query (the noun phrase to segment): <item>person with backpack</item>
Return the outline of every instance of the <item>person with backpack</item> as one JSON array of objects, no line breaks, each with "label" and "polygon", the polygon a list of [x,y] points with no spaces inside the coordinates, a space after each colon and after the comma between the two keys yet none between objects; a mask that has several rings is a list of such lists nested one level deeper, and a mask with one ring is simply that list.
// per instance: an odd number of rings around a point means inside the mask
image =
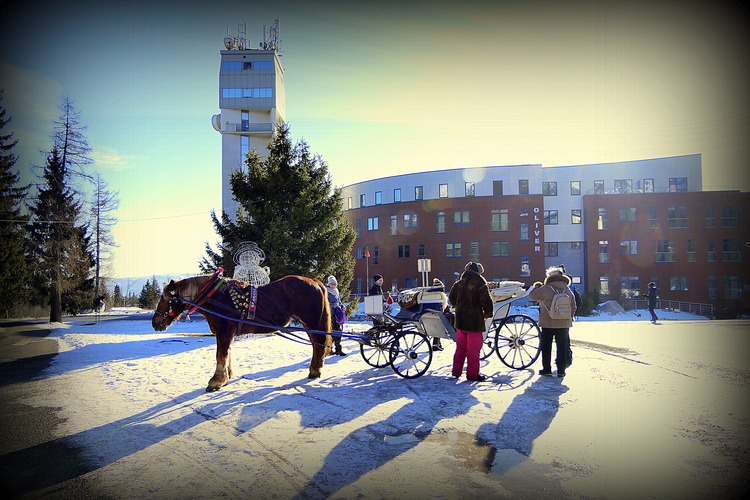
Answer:
[{"label": "person with backpack", "polygon": [[576,308],[575,298],[569,287],[571,279],[563,273],[559,267],[554,266],[546,269],[546,278],[543,285],[540,281],[533,284],[533,288],[527,297],[531,300],[539,302],[539,317],[538,324],[541,328],[540,341],[540,347],[542,359],[542,369],[538,374],[543,375],[552,375],[551,355],[553,339],[555,341],[557,354],[556,363],[558,377],[565,377],[566,369],[570,364],[569,355],[570,344],[569,329],[571,327]]}]

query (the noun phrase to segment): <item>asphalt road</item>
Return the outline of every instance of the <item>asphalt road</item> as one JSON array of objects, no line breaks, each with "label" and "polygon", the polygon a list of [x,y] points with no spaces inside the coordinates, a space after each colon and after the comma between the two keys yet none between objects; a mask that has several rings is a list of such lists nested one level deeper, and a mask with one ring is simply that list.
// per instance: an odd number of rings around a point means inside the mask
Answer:
[{"label": "asphalt road", "polygon": [[33,407],[22,403],[31,393],[44,396],[45,386],[34,382],[57,354],[57,341],[45,338],[50,330],[39,327],[45,321],[0,321],[0,498],[20,498],[72,499],[81,500],[106,498],[92,493],[90,486],[83,476],[88,470],[80,456],[80,450],[63,438],[58,438],[54,433],[61,421],[57,416],[56,408],[46,407]]}]

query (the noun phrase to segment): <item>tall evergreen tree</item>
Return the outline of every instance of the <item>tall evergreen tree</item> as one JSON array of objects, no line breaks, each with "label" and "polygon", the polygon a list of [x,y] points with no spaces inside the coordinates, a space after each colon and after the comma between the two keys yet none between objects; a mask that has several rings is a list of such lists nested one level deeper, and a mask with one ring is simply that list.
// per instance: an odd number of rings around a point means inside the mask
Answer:
[{"label": "tall evergreen tree", "polygon": [[4,91],[0,90],[0,243],[0,302],[0,314],[7,318],[15,305],[27,299],[29,276],[25,255],[25,225],[28,221],[28,217],[22,214],[20,208],[30,186],[18,186],[20,175],[13,170],[18,158],[12,151],[18,141],[13,139],[13,133],[4,133],[3,129],[12,121],[11,117],[6,118],[6,111],[2,104]]},{"label": "tall evergreen tree", "polygon": [[231,174],[230,187],[235,198],[241,206],[234,221],[223,211],[220,219],[212,212],[212,220],[221,241],[216,252],[206,243],[207,256],[198,264],[204,272],[211,272],[220,266],[232,273],[234,268],[232,257],[239,244],[244,241],[255,241],[267,256],[263,264],[270,266],[271,280],[292,274],[301,275],[325,280],[328,275],[335,275],[340,283],[343,300],[348,296],[348,286],[353,278],[354,260],[350,252],[356,235],[343,214],[343,202],[340,188],[333,188],[327,166],[318,155],[312,156],[308,146],[303,140],[292,146],[288,125],[282,125],[276,129],[269,146],[269,154],[265,160],[254,150],[249,153],[245,162],[246,171],[237,170]]},{"label": "tall evergreen tree", "polygon": [[162,293],[155,276],[151,281],[147,280],[142,289],[138,303],[141,308],[152,309],[157,305]]},{"label": "tall evergreen tree", "polygon": [[67,184],[67,172],[57,146],[53,146],[44,168],[43,177],[44,182],[34,203],[30,208],[32,216],[29,232],[32,242],[31,251],[33,256],[35,281],[50,305],[50,322],[61,322],[63,310],[73,314],[91,306],[93,297],[93,280],[91,276],[94,260],[90,250],[90,240],[87,234],[87,227],[78,222],[83,207]]},{"label": "tall evergreen tree", "polygon": [[94,246],[95,269],[94,286],[95,294],[103,297],[107,295],[105,284],[106,277],[102,273],[107,274],[107,269],[112,260],[112,251],[116,244],[111,231],[117,220],[112,213],[117,210],[119,204],[118,193],[110,191],[107,185],[98,173],[93,175],[94,190],[91,211],[91,217],[92,235]]},{"label": "tall evergreen tree", "polygon": [[61,157],[61,161],[66,171],[66,175],[72,175],[90,179],[92,178],[86,171],[86,166],[94,162],[90,156],[92,151],[84,134],[86,127],[80,123],[80,112],[76,109],[72,100],[68,97],[64,97],[59,107],[60,114],[54,125],[53,142],[56,146]]}]

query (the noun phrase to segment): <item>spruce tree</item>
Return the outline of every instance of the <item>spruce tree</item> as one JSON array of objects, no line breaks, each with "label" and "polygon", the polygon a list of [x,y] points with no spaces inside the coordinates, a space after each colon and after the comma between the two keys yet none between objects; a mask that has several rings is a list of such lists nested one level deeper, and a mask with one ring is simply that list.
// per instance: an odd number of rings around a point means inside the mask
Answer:
[{"label": "spruce tree", "polygon": [[40,188],[38,196],[31,207],[32,221],[29,226],[30,237],[33,242],[31,249],[34,265],[34,277],[43,297],[50,303],[50,322],[61,322],[63,311],[74,314],[91,307],[93,298],[93,280],[91,276],[94,263],[86,226],[78,223],[82,208],[81,203],[76,200],[75,192],[67,185],[67,172],[57,145],[49,154],[43,172],[43,184]]},{"label": "spruce tree", "polygon": [[18,186],[20,175],[13,170],[18,158],[12,151],[18,141],[13,139],[13,133],[3,133],[3,129],[11,122],[11,117],[6,118],[6,111],[2,105],[4,91],[0,91],[0,243],[0,302],[0,315],[7,318],[15,305],[28,299],[28,291],[29,273],[26,262],[24,241],[25,235],[25,225],[28,221],[28,217],[21,214],[20,208],[30,186]]},{"label": "spruce tree", "polygon": [[341,188],[333,188],[327,166],[320,156],[311,154],[308,146],[303,140],[292,146],[288,124],[276,128],[269,146],[269,154],[265,160],[254,150],[247,154],[244,170],[233,171],[230,180],[232,193],[241,206],[234,219],[223,211],[220,219],[212,212],[212,221],[221,240],[216,251],[206,244],[207,255],[199,264],[203,272],[212,272],[218,267],[223,267],[230,274],[234,270],[233,253],[242,241],[254,241],[264,251],[266,258],[263,264],[269,266],[272,280],[293,274],[316,278],[325,282],[328,275],[335,275],[339,281],[343,301],[348,297],[348,287],[353,278],[354,262],[351,250],[356,235],[344,216]]}]

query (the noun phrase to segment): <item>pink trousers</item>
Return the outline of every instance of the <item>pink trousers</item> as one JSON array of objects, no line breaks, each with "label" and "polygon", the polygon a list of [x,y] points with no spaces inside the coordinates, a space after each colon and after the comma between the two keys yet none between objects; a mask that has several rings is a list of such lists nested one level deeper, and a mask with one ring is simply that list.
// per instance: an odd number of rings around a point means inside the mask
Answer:
[{"label": "pink trousers", "polygon": [[470,380],[476,380],[479,376],[479,372],[480,362],[479,357],[483,342],[483,333],[472,332],[461,330],[456,330],[456,349],[453,360],[452,375],[459,378],[463,372],[464,361],[467,361],[466,377]]}]

